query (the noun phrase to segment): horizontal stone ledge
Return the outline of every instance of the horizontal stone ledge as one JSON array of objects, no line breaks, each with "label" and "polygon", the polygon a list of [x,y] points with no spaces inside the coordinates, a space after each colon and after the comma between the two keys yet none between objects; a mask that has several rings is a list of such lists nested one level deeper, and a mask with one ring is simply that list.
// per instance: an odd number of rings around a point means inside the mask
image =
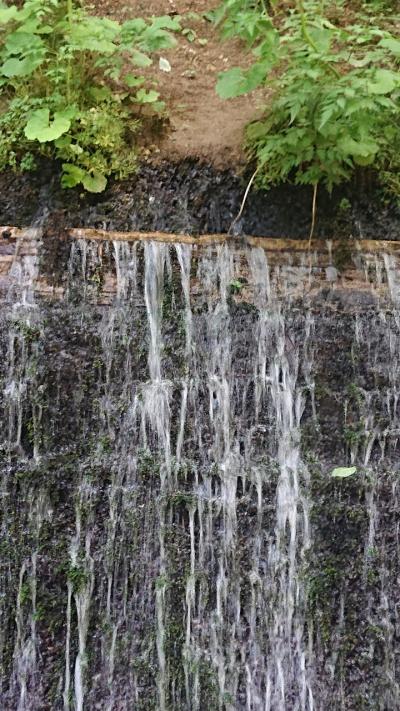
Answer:
[{"label": "horizontal stone ledge", "polygon": [[0,244],[9,241],[14,241],[18,239],[34,240],[41,236],[42,230],[38,228],[34,227],[29,227],[21,228],[13,226],[0,226]]},{"label": "horizontal stone ledge", "polygon": [[204,246],[228,243],[242,247],[243,244],[254,247],[260,247],[266,251],[277,252],[328,252],[348,244],[352,251],[365,253],[400,252],[400,243],[386,240],[341,240],[337,239],[329,240],[306,240],[284,238],[262,237],[247,235],[236,237],[226,234],[204,234],[197,237],[181,233],[149,232],[134,231],[130,232],[111,231],[99,229],[85,228],[74,228],[67,231],[69,236],[75,239],[83,239],[105,241],[156,241],[168,243],[179,243]]},{"label": "horizontal stone ledge", "polygon": [[[226,234],[205,234],[196,236],[180,233],[171,233],[156,231],[145,232],[139,231],[118,231],[90,228],[72,228],[62,231],[72,239],[102,241],[122,241],[126,242],[145,241],[153,241],[167,243],[179,243],[197,246],[217,245],[227,243],[241,247],[245,246],[258,247],[270,252],[303,253],[312,252],[327,253],[347,245],[352,253],[400,253],[400,242],[378,239],[374,240],[370,239],[361,240],[345,239],[316,240],[281,238],[252,236],[248,235],[237,237]],[[38,239],[43,231],[39,227],[21,228],[13,226],[0,226],[0,238],[6,241]]]}]

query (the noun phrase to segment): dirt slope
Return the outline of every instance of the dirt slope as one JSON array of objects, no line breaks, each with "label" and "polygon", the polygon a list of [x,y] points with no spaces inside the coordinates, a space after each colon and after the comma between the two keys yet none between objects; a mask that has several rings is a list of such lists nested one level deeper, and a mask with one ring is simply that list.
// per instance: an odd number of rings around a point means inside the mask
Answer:
[{"label": "dirt slope", "polygon": [[261,94],[225,101],[219,99],[214,89],[218,73],[231,66],[248,63],[249,59],[240,42],[234,41],[221,42],[213,25],[202,16],[219,4],[214,0],[95,0],[96,12],[121,20],[131,17],[170,14],[184,15],[182,25],[193,30],[192,42],[185,36],[178,36],[178,45],[174,49],[160,53],[170,62],[172,69],[169,74],[158,69],[158,57],[155,58],[153,69],[156,73],[161,94],[167,104],[171,125],[167,134],[152,152],[156,151],[161,158],[178,159],[189,157],[196,157],[212,163],[217,167],[238,166],[244,161],[242,146],[243,130],[247,122],[254,117],[262,102]]}]

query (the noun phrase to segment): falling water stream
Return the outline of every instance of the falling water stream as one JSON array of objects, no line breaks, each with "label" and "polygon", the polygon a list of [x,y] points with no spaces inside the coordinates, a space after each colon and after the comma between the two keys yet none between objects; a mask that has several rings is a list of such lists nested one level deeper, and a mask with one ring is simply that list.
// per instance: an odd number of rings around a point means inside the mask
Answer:
[{"label": "falling water stream", "polygon": [[[63,291],[43,289],[42,267],[34,250],[15,259],[9,287],[1,305],[2,388],[0,628],[0,697],[3,711],[344,711],[363,709],[390,711],[400,708],[398,583],[400,575],[398,457],[400,430],[400,356],[399,265],[394,257],[357,256],[357,282],[344,284],[313,257],[271,259],[262,248],[161,244],[81,241],[71,244],[68,272],[63,275]],[[342,481],[331,478],[333,467],[355,464],[358,473]]]}]

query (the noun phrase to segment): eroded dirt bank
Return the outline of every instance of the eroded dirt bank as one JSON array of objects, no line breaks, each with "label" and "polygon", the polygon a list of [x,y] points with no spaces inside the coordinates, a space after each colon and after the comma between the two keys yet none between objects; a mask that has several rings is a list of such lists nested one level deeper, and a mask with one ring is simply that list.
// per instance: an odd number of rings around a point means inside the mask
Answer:
[{"label": "eroded dirt bank", "polygon": [[[151,73],[156,81],[163,99],[166,103],[169,120],[169,127],[162,139],[157,138],[154,145],[149,145],[148,150],[154,159],[181,160],[189,156],[212,164],[219,168],[242,165],[245,159],[242,143],[244,126],[259,112],[263,98],[263,92],[255,92],[251,98],[244,96],[228,101],[221,100],[214,91],[218,73],[236,64],[247,65],[251,59],[239,40],[230,40],[222,43],[217,30],[204,16],[220,4],[217,0],[128,0],[124,2],[113,0],[96,0],[93,4],[98,13],[121,21],[133,17],[149,17],[153,15],[181,15],[184,33],[176,35],[177,43],[175,48],[155,54]],[[171,72],[167,73],[158,68],[159,55],[167,58],[171,66]]]}]

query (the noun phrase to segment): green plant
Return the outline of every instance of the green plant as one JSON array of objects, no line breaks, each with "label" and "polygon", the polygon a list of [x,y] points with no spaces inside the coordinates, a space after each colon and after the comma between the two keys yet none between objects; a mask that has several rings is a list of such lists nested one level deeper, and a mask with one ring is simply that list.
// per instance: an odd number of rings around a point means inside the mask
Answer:
[{"label": "green plant", "polygon": [[240,293],[244,285],[243,281],[239,279],[235,279],[230,282],[229,287],[232,294]]},{"label": "green plant", "polygon": [[270,16],[262,2],[239,3],[234,0],[225,0],[216,17],[225,36],[239,35],[252,49],[255,61],[248,69],[234,67],[219,76],[217,91],[223,99],[248,93],[258,87],[267,87],[272,92],[263,116],[249,125],[246,138],[250,156],[256,160],[257,168],[253,177],[263,187],[289,180],[295,183],[314,186],[314,212],[317,188],[322,182],[330,192],[334,185],[348,179],[357,166],[375,166],[385,186],[400,195],[400,185],[398,177],[400,136],[400,76],[398,69],[400,54],[400,42],[393,34],[395,19],[386,14],[375,17],[365,5],[356,13],[349,14],[347,24],[342,23],[341,2],[297,1]]},{"label": "green plant", "polygon": [[26,602],[30,600],[31,596],[31,590],[29,582],[26,581],[21,584],[19,598],[21,606],[23,606]]},{"label": "green plant", "polygon": [[175,45],[175,39],[171,33],[180,29],[179,18],[163,17],[153,18],[147,22],[139,17],[120,24],[110,19],[91,16],[77,0],[25,0],[20,8],[0,2],[0,33],[1,39],[0,62],[0,171],[8,166],[18,170],[35,168],[38,155],[54,158],[62,164],[62,186],[71,187],[82,184],[87,191],[98,192],[105,188],[108,176],[125,177],[135,170],[137,160],[134,139],[141,117],[147,113],[162,113],[165,107],[158,93],[146,79],[141,70],[152,64],[151,53]]},{"label": "green plant", "polygon": [[80,592],[84,587],[87,583],[88,579],[88,575],[84,568],[72,564],[68,567],[67,574],[67,579],[71,582],[73,590],[76,593]]},{"label": "green plant", "polygon": [[166,589],[169,585],[169,581],[167,575],[163,574],[161,574],[156,578],[155,582],[155,586],[156,590],[162,591]]},{"label": "green plant", "polygon": [[351,202],[346,198],[342,198],[338,206],[338,210],[342,213],[343,213],[347,212],[351,210]]},{"label": "green plant", "polygon": [[[221,35],[223,39],[238,37],[245,41],[248,47],[255,45],[263,34],[269,30],[271,26],[271,22],[268,14],[267,5],[269,6],[265,0],[226,0],[212,13],[211,17],[217,25],[221,25]],[[276,4],[276,2],[272,2],[272,9]]]},{"label": "green plant", "polygon": [[174,491],[169,497],[169,502],[172,507],[186,507],[189,509],[195,505],[196,501],[194,495],[188,492],[182,491]]},{"label": "green plant", "polygon": [[356,473],[357,470],[356,467],[336,467],[338,468],[334,468],[331,472],[331,477],[336,478],[346,478]]}]

